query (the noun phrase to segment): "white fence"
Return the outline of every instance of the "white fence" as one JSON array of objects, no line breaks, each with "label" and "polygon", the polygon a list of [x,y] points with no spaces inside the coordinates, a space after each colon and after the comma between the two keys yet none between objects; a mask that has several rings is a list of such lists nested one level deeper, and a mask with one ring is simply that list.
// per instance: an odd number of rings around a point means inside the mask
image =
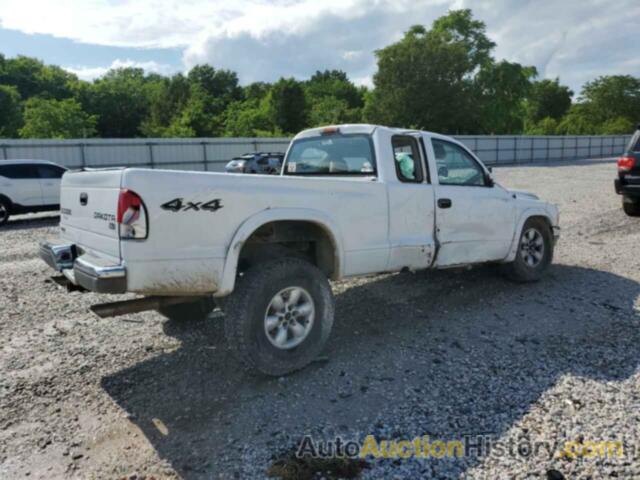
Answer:
[{"label": "white fence", "polygon": [[[191,170],[221,171],[230,159],[245,153],[261,151],[285,152],[290,140],[286,138],[196,138],[192,139],[95,139],[73,140],[10,140],[0,139],[0,159],[46,159],[71,168],[127,166]],[[630,135],[612,136],[461,136],[455,137],[468,146],[488,165],[523,163],[611,157],[621,154],[630,139]]]}]

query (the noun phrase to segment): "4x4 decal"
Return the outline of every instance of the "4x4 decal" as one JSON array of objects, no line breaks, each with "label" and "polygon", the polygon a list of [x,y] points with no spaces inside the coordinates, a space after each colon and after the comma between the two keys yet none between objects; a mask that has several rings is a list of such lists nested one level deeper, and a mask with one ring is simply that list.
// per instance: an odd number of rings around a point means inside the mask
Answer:
[{"label": "4x4 decal", "polygon": [[214,212],[222,208],[221,199],[214,199],[205,203],[201,202],[190,202],[192,201],[185,202],[183,198],[177,198],[161,205],[161,208],[167,210],[175,212],[183,212],[191,210],[198,211],[204,210],[205,211]]}]

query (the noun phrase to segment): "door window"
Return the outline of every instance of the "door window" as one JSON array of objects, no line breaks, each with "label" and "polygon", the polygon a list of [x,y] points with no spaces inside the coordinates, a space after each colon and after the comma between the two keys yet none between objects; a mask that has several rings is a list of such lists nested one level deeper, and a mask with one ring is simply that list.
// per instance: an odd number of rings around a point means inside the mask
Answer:
[{"label": "door window", "polygon": [[417,183],[422,182],[423,178],[421,163],[417,139],[410,136],[396,135],[392,137],[392,146],[397,175],[399,180],[403,182],[413,182]]},{"label": "door window", "polygon": [[437,167],[439,183],[443,185],[474,186],[487,186],[485,172],[478,162],[473,158],[462,148],[452,143],[436,139],[432,139],[432,143],[435,155]]},{"label": "door window", "polygon": [[23,164],[12,164],[0,166],[0,175],[1,175],[7,178],[16,179],[34,179],[39,178],[38,173],[36,169],[33,165]]}]

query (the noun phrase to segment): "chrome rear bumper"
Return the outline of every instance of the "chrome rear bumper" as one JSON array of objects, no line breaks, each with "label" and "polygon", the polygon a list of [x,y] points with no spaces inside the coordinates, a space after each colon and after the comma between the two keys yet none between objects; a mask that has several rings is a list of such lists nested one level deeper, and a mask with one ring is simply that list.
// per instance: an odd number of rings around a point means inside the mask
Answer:
[{"label": "chrome rear bumper", "polygon": [[125,266],[120,264],[113,264],[103,259],[86,254],[78,255],[76,246],[72,244],[64,244],[56,245],[46,242],[40,245],[39,252],[40,256],[51,268],[64,274],[71,282],[88,290],[100,293],[125,293],[127,285],[126,272]]}]

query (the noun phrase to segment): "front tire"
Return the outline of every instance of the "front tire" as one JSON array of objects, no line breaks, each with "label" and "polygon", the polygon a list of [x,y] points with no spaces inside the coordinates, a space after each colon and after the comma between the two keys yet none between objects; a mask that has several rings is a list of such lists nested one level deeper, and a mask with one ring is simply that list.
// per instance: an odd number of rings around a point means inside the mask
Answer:
[{"label": "front tire", "polygon": [[254,265],[238,278],[234,292],[225,299],[224,307],[225,319],[225,336],[234,355],[248,368],[273,376],[281,376],[303,368],[316,358],[328,339],[334,321],[334,301],[329,283],[323,272],[309,262],[298,258],[286,257],[265,261]]},{"label": "front tire", "polygon": [[639,200],[627,197],[622,197],[622,204],[623,210],[627,216],[637,217],[640,216],[640,202]]},{"label": "front tire", "polygon": [[504,270],[508,278],[514,281],[524,283],[537,281],[541,279],[545,271],[551,262],[553,257],[553,245],[552,234],[549,225],[543,219],[537,218],[530,218],[525,222],[520,235],[516,256],[513,262],[504,265]]},{"label": "front tire", "polygon": [[6,200],[2,199],[0,199],[0,226],[4,225],[8,222],[10,215],[10,205]]}]

